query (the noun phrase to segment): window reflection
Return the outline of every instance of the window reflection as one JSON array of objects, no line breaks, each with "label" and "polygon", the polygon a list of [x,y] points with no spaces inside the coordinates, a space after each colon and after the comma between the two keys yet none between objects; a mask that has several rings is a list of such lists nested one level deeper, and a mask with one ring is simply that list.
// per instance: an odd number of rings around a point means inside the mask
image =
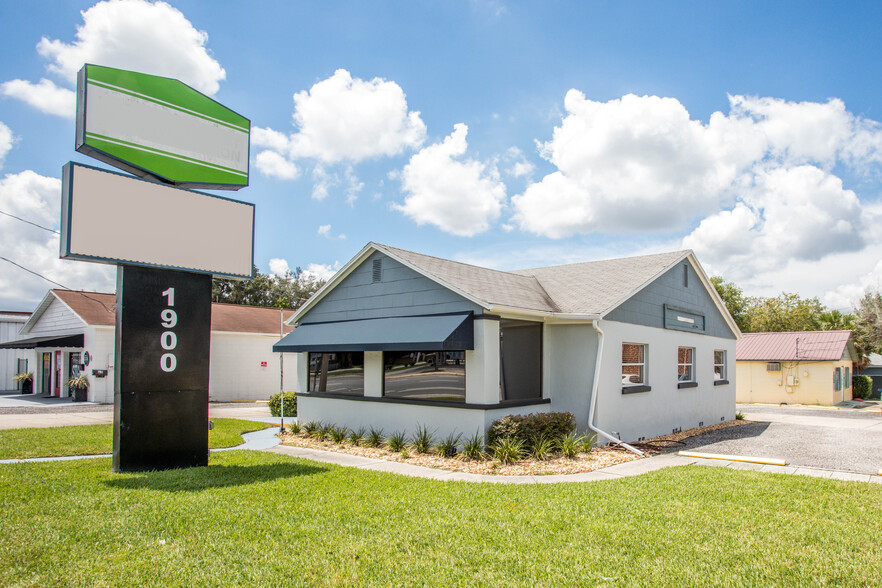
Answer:
[{"label": "window reflection", "polygon": [[364,352],[335,352],[333,353],[309,353],[309,376],[308,391],[313,392],[322,392],[360,396],[364,395]]},{"label": "window reflection", "polygon": [[422,400],[465,401],[465,353],[461,351],[415,352],[384,352],[384,396],[392,398],[402,398]]}]

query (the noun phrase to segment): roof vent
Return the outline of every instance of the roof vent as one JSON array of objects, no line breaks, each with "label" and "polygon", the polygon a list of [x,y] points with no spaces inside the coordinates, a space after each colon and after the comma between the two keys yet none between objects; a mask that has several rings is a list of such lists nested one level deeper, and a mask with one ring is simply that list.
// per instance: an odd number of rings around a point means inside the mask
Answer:
[{"label": "roof vent", "polygon": [[377,258],[373,260],[372,273],[372,282],[375,283],[380,282],[382,277],[382,258]]}]

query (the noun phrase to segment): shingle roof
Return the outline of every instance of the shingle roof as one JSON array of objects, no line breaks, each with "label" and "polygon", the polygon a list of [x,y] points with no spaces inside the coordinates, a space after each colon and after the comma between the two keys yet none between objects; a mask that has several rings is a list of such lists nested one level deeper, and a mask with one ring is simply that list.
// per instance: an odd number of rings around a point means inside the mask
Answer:
[{"label": "shingle roof", "polygon": [[690,251],[679,251],[650,255],[519,270],[509,272],[494,270],[435,257],[374,243],[377,249],[405,261],[445,283],[489,304],[545,312],[601,315],[611,310],[631,295],[688,255]]},{"label": "shingle roof", "polygon": [[[265,333],[278,335],[280,331],[279,309],[219,303],[212,303],[211,320],[211,332]],[[87,292],[53,289],[53,293],[66,304],[89,325],[102,326],[115,326],[115,294]],[[294,314],[294,310],[285,310],[283,314],[286,321]],[[285,324],[284,333],[290,332],[293,328]]]},{"label": "shingle roof", "polygon": [[851,331],[804,331],[800,332],[746,333],[736,344],[736,361],[836,361],[843,357],[851,336]]},{"label": "shingle roof", "polygon": [[490,269],[426,255],[375,243],[377,249],[405,261],[445,283],[485,302],[495,305],[549,312],[556,312],[560,311],[535,277]]}]

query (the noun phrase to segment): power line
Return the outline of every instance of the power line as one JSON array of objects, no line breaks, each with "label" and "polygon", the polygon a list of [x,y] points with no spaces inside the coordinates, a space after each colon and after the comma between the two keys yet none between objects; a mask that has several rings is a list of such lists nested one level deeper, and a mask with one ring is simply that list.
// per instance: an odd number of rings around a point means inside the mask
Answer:
[{"label": "power line", "polygon": [[92,297],[80,290],[76,290],[48,278],[5,257],[0,256],[0,259],[9,263],[42,279],[69,291],[76,292],[89,299],[98,303],[109,313],[113,314],[113,311],[105,305],[102,301]]},{"label": "power line", "polygon": [[2,214],[20,221],[26,223],[55,234],[60,234],[59,231],[45,227],[36,223],[27,220],[11,214],[0,210],[0,214]]}]

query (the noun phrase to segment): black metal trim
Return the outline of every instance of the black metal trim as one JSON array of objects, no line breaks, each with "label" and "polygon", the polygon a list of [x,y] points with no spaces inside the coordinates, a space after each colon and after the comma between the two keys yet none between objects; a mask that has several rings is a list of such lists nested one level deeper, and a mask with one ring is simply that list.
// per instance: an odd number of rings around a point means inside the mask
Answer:
[{"label": "black metal trim", "polygon": [[491,320],[500,321],[501,319],[500,315],[484,314],[474,314],[474,320]]},{"label": "black metal trim", "polygon": [[730,383],[727,379],[725,380],[715,380],[714,382],[714,386],[725,385],[729,384]]},{"label": "black metal trim", "polygon": [[698,383],[694,381],[690,382],[678,382],[678,386],[677,384],[678,389],[691,388],[697,387]]},{"label": "black metal trim", "polygon": [[0,349],[24,349],[47,348],[84,348],[84,334],[76,334],[74,335],[37,337],[7,342],[0,345]]},{"label": "black metal trim", "polygon": [[645,385],[639,385],[635,386],[626,386],[622,387],[622,394],[631,394],[638,393],[647,392],[651,391],[651,386]]},{"label": "black metal trim", "polygon": [[373,402],[427,406],[458,408],[473,410],[489,410],[548,404],[552,403],[550,398],[522,400],[516,401],[505,401],[495,404],[479,404],[449,401],[425,400],[418,400],[403,398],[379,397],[353,396],[329,393],[322,393],[313,392],[309,393],[295,393],[298,397],[348,400],[355,401]]}]

